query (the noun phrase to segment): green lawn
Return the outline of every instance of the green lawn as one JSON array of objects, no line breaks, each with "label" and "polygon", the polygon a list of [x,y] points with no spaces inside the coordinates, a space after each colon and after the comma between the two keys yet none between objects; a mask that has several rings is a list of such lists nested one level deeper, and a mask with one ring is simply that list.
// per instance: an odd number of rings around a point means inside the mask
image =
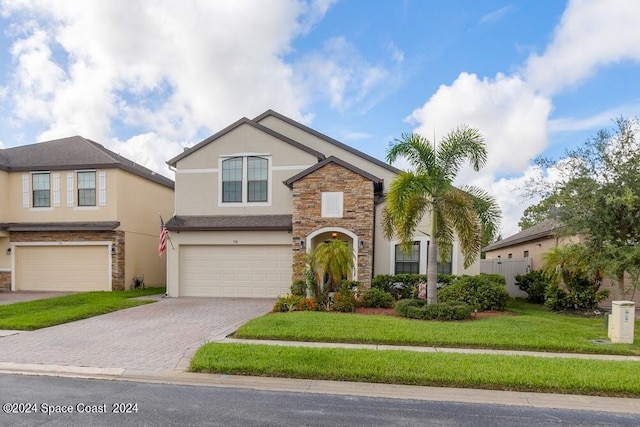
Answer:
[{"label": "green lawn", "polygon": [[103,292],[95,292],[81,293],[46,299],[4,305],[0,305],[0,329],[23,330],[34,330],[83,319],[115,311],[149,303],[150,301],[130,299],[134,297],[164,293],[165,288],[149,288],[144,290]]},{"label": "green lawn", "polygon": [[268,376],[416,385],[545,392],[591,395],[640,397],[640,363],[611,361],[552,358],[539,358],[528,356],[473,355],[447,353],[422,353],[406,351],[388,351],[292,347],[262,345],[209,343],[200,348],[191,362],[191,371],[231,374]]},{"label": "green lawn", "polygon": [[640,355],[640,322],[636,321],[635,334],[635,344],[629,345],[594,344],[591,340],[608,338],[603,318],[588,318],[568,316],[554,313],[540,306],[517,300],[507,308],[514,315],[501,315],[484,319],[455,322],[441,322],[414,320],[396,317],[314,312],[273,313],[257,318],[244,325],[233,335],[237,338],[360,343],[500,349],[631,355]]}]

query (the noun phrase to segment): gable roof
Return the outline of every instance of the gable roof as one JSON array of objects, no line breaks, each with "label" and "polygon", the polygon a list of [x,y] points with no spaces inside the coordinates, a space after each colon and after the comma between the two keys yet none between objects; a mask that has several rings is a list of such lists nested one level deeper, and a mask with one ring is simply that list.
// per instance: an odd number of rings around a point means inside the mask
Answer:
[{"label": "gable roof", "polygon": [[201,148],[211,143],[235,129],[243,125],[248,125],[272,136],[292,146],[308,153],[316,157],[320,160],[324,159],[325,155],[319,152],[277,132],[269,128],[247,118],[244,117],[211,136],[192,147],[186,150],[182,153],[167,161],[168,165],[175,167],[178,161],[190,155]]},{"label": "gable roof", "polygon": [[17,171],[50,170],[114,168],[123,170],[170,188],[174,188],[174,182],[170,179],[163,176],[118,154],[91,140],[78,136],[64,138],[0,150],[0,169],[12,172]]},{"label": "gable roof", "polygon": [[334,163],[343,167],[371,181],[375,184],[382,184],[383,180],[336,157],[330,156],[322,161],[304,170],[288,179],[283,183],[289,187],[292,187],[293,183],[303,178],[330,163]]},{"label": "gable roof", "polygon": [[487,246],[482,250],[486,252],[520,244],[540,239],[554,236],[556,232],[561,226],[557,220],[553,219],[548,219],[506,238]]},{"label": "gable roof", "polygon": [[275,117],[297,128],[313,135],[331,144],[347,151],[366,160],[386,169],[396,174],[400,173],[402,171],[380,160],[332,138],[315,130],[292,119],[270,109],[252,119],[256,122],[259,122],[268,117],[271,116]]}]

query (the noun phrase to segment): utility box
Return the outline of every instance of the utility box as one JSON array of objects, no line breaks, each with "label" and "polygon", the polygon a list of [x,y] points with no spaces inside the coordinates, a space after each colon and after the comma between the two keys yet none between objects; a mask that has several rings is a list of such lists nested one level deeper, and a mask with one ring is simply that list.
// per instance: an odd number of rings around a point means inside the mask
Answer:
[{"label": "utility box", "polygon": [[632,301],[612,301],[612,311],[609,317],[608,326],[608,336],[612,343],[633,344],[634,340],[635,310],[635,303]]}]

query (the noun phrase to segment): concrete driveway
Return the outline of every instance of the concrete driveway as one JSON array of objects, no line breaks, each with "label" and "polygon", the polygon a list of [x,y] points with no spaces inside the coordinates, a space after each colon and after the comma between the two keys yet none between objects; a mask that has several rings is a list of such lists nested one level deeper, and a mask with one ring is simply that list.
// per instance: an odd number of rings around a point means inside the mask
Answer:
[{"label": "concrete driveway", "polygon": [[30,332],[24,332],[0,338],[0,362],[100,368],[120,368],[128,370],[159,371],[186,370],[193,354],[204,342],[220,340],[247,321],[270,311],[275,300],[267,299],[194,298],[182,297],[178,298],[164,298],[157,302],[88,319]]}]

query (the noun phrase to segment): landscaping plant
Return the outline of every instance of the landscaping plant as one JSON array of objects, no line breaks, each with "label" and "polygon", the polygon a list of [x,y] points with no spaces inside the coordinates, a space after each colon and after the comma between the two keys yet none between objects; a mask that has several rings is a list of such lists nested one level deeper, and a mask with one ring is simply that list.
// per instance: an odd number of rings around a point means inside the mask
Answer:
[{"label": "landscaping plant", "polygon": [[373,288],[366,290],[362,297],[362,307],[388,308],[392,307],[394,303],[394,299],[392,294],[377,288]]},{"label": "landscaping plant", "polygon": [[443,302],[461,301],[469,305],[475,310],[479,311],[494,310],[504,310],[511,297],[505,288],[506,284],[505,279],[502,275],[488,274],[480,274],[475,276],[462,276],[457,278],[449,285],[440,290],[440,297]]}]

